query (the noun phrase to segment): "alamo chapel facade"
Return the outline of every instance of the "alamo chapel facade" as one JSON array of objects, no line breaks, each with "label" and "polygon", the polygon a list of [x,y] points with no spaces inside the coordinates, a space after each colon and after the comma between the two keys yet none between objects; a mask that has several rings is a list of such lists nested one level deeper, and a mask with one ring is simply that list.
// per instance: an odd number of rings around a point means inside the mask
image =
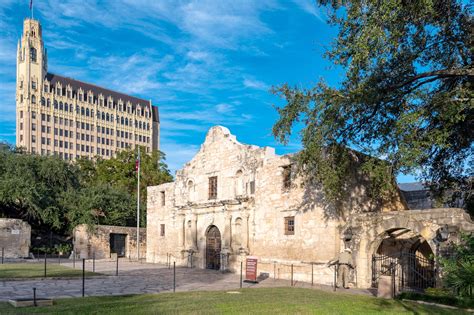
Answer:
[{"label": "alamo chapel facade", "polygon": [[[241,262],[250,256],[258,258],[258,273],[264,273],[273,278],[290,279],[331,285],[334,279],[334,268],[326,264],[346,248],[351,248],[357,272],[351,274],[351,286],[372,287],[384,273],[385,259],[398,261],[404,273],[407,269],[407,257],[415,257],[416,262],[409,267],[418,268],[417,273],[424,272],[433,278],[430,260],[435,252],[442,250],[448,243],[457,241],[460,231],[474,231],[474,224],[462,209],[443,209],[409,210],[400,193],[396,194],[384,204],[374,207],[366,196],[364,184],[353,183],[349,201],[340,215],[326,203],[319,188],[305,186],[292,169],[291,155],[277,156],[272,148],[241,144],[225,127],[217,126],[210,129],[199,151],[192,160],[176,173],[174,182],[148,188],[147,215],[147,262],[164,263],[175,261],[177,265],[235,272],[240,271]],[[439,236],[442,229],[449,236],[441,243]]]}]

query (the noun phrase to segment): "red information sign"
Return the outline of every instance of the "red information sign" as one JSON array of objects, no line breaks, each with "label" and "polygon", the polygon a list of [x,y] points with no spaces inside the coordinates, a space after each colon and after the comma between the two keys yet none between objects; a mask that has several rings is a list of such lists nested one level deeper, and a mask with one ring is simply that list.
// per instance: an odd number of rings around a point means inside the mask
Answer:
[{"label": "red information sign", "polygon": [[247,257],[246,262],[246,281],[253,282],[257,282],[257,258],[255,257]]}]

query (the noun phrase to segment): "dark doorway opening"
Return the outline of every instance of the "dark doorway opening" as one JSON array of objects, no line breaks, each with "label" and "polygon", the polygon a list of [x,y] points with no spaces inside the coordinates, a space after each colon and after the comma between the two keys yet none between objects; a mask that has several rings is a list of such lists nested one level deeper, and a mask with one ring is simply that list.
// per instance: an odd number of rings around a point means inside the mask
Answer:
[{"label": "dark doorway opening", "polygon": [[119,257],[124,257],[125,255],[126,247],[125,249],[126,243],[126,234],[122,234],[112,233],[110,235],[110,252],[113,253],[117,253],[118,258]]},{"label": "dark doorway opening", "polygon": [[216,226],[211,226],[208,230],[206,237],[206,268],[209,269],[220,270],[220,264],[221,242],[221,236],[219,230]]}]

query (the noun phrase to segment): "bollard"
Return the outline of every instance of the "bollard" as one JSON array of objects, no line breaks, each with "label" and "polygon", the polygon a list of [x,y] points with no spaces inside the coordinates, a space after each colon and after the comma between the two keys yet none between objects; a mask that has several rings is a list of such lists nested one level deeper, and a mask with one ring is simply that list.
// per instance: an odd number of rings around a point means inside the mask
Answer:
[{"label": "bollard", "polygon": [[291,264],[291,286],[293,286],[293,264]]},{"label": "bollard", "polygon": [[37,288],[33,287],[33,300],[35,308],[37,306],[36,295],[36,289]]},{"label": "bollard", "polygon": [[243,274],[242,276],[243,272],[243,262],[241,262],[240,275],[240,288],[242,288],[242,284],[243,278],[242,280]]},{"label": "bollard", "polygon": [[173,262],[173,292],[175,292],[176,286],[176,264],[177,263]]},{"label": "bollard", "polygon": [[44,276],[46,279],[47,275],[47,258],[46,253],[45,251],[44,258]]},{"label": "bollard", "polygon": [[2,247],[2,256],[1,263],[4,264],[4,247]]},{"label": "bollard", "polygon": [[95,251],[93,254],[93,272],[95,272]]},{"label": "bollard", "polygon": [[333,265],[335,266],[334,271],[334,286],[333,291],[336,291],[336,286],[337,288],[336,281],[337,265],[338,264]]},{"label": "bollard", "polygon": [[85,295],[85,260],[83,257],[82,262],[82,297],[86,296]]},{"label": "bollard", "polygon": [[313,271],[314,267],[313,263],[311,263],[311,286],[315,285],[314,284],[314,273]]},{"label": "bollard", "polygon": [[116,265],[116,276],[118,276],[118,270],[119,262],[119,258],[117,254]]},{"label": "bollard", "polygon": [[75,269],[75,251],[74,250],[72,251],[73,255],[73,269]]},{"label": "bollard", "polygon": [[62,254],[58,253],[58,263],[60,266],[61,262],[61,255]]}]

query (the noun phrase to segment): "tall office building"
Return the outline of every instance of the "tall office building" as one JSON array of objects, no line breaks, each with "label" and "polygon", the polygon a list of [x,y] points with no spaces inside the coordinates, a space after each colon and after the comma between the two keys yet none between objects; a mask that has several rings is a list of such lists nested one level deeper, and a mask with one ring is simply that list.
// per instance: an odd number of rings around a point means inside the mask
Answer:
[{"label": "tall office building", "polygon": [[47,65],[47,53],[43,42],[40,21],[25,18],[22,37],[18,44],[17,54],[16,117],[16,145],[25,148],[29,152],[44,155],[57,155],[65,159],[70,160],[81,157],[94,157],[111,158],[117,151],[127,148],[145,147],[147,152],[159,149],[159,109],[146,100],[48,72]]}]

